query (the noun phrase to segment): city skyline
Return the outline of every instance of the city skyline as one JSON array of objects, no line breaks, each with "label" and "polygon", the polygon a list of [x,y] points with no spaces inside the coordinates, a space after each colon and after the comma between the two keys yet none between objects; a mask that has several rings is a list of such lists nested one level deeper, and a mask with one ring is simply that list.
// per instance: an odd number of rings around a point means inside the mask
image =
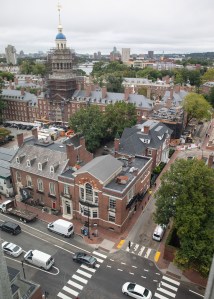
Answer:
[{"label": "city skyline", "polygon": [[[192,0],[175,0],[173,3],[168,0],[159,1],[155,0],[149,3],[145,1],[132,0],[118,0],[115,4],[115,0],[90,0],[92,1],[81,0],[77,2],[69,2],[65,0],[61,0],[61,21],[64,33],[67,39],[67,45],[78,53],[87,53],[92,54],[100,50],[104,54],[109,54],[115,45],[121,53],[122,48],[131,48],[131,53],[141,54],[152,50],[156,53],[177,53],[210,52],[214,51],[214,38],[213,34],[214,22],[212,15],[214,8],[214,2],[209,0],[204,0],[203,3],[197,3]],[[26,53],[34,53],[40,51],[47,52],[51,48],[55,47],[55,38],[57,33],[58,21],[57,0],[48,0],[44,1],[38,0],[34,6],[28,1],[21,0],[17,2],[9,0],[2,5],[4,13],[1,15],[0,24],[2,30],[0,44],[0,53],[4,53],[6,47],[10,44],[14,46],[18,53],[22,50]]]}]

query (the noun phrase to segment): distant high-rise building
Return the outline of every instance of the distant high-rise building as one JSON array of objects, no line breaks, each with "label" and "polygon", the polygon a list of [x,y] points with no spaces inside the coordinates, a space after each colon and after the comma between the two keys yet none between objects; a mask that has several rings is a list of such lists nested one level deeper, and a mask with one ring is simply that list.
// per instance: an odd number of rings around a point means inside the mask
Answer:
[{"label": "distant high-rise building", "polygon": [[98,59],[98,56],[96,52],[95,52],[93,56],[95,57],[93,57],[95,61],[96,60]]},{"label": "distant high-rise building", "polygon": [[122,62],[126,62],[129,61],[130,57],[130,48],[122,48],[122,59],[121,57]]},{"label": "distant high-rise building", "polygon": [[121,56],[119,51],[118,51],[116,47],[113,47],[113,51],[111,52],[110,53],[110,61],[116,61],[120,60]]},{"label": "distant high-rise building", "polygon": [[148,51],[148,58],[153,59],[154,57],[154,51]]},{"label": "distant high-rise building", "polygon": [[101,60],[101,53],[102,52],[98,51],[97,56],[98,60]]},{"label": "distant high-rise building", "polygon": [[7,63],[8,64],[16,65],[17,64],[17,60],[16,51],[15,47],[11,45],[8,45],[5,49],[5,51]]}]

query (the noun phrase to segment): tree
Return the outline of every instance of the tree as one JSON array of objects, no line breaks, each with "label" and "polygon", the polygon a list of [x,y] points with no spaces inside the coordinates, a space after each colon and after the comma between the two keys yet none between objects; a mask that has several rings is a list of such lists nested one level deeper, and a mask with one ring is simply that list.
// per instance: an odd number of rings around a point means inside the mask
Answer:
[{"label": "tree", "polygon": [[79,133],[83,135],[85,138],[87,149],[92,152],[97,148],[99,147],[102,139],[105,134],[105,132],[102,113],[100,112],[99,107],[95,105],[92,105],[83,110],[83,108],[78,111],[70,118],[69,125],[75,132],[75,133]]},{"label": "tree", "polygon": [[211,87],[208,97],[207,96],[208,101],[212,106],[214,109],[214,87]]},{"label": "tree", "polygon": [[6,106],[6,103],[3,101],[2,96],[2,90],[4,86],[4,82],[2,77],[0,75],[0,123],[4,122],[3,121],[3,112]]},{"label": "tree", "polygon": [[32,65],[32,73],[35,75],[41,75],[43,78],[46,72],[46,68],[44,64],[40,63],[36,63],[35,65]]},{"label": "tree", "polygon": [[209,68],[206,72],[202,77],[202,82],[213,81],[214,81],[214,68]]},{"label": "tree", "polygon": [[107,105],[106,108],[104,116],[105,118],[105,125],[108,138],[112,139],[116,136],[117,132],[120,136],[125,128],[134,126],[137,123],[136,110],[134,105],[130,103],[120,102],[116,102],[114,105],[112,104]]},{"label": "tree", "polygon": [[123,92],[123,88],[124,89],[122,85],[123,79],[121,76],[117,76],[117,77],[112,75],[108,75],[107,79],[106,77],[107,86],[107,90],[110,92]]},{"label": "tree", "polygon": [[154,215],[156,223],[167,224],[171,218],[179,238],[180,244],[175,257],[175,261],[178,266],[184,269],[190,268],[194,268],[207,277],[211,263],[214,250],[213,234],[214,220],[214,169],[209,168],[205,165],[204,161],[195,159],[189,160],[180,159],[176,161],[166,173],[161,177],[161,185],[155,196],[156,198],[156,211]]},{"label": "tree", "polygon": [[184,98],[183,105],[184,110],[187,114],[187,121],[186,125],[188,125],[191,120],[195,118],[195,119],[200,120],[205,118],[209,118],[210,116],[211,107],[209,103],[207,102],[203,96],[195,93],[190,93]]}]

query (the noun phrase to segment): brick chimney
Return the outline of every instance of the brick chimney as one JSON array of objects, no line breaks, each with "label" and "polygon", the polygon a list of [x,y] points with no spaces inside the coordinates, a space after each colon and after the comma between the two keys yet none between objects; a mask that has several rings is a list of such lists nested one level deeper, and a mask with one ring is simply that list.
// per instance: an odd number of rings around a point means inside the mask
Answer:
[{"label": "brick chimney", "polygon": [[210,169],[213,165],[214,159],[214,154],[212,153],[211,153],[208,158],[208,166]]},{"label": "brick chimney", "polygon": [[23,96],[25,94],[25,90],[24,87],[21,87],[21,95]]},{"label": "brick chimney", "polygon": [[150,128],[151,127],[147,126],[142,127],[144,128],[144,131],[142,131],[146,134],[148,134],[150,129]]},{"label": "brick chimney", "polygon": [[178,84],[174,86],[174,91],[177,93],[179,93],[181,88],[180,84]]},{"label": "brick chimney", "polygon": [[30,131],[32,131],[32,137],[33,135],[36,141],[38,140],[38,132],[37,128],[34,128]]},{"label": "brick chimney", "polygon": [[102,87],[102,99],[106,98],[107,94],[107,89],[104,85],[104,87]]},{"label": "brick chimney", "polygon": [[129,87],[126,87],[124,93],[124,100],[127,101],[128,101],[129,96],[130,92],[130,91]]},{"label": "brick chimney", "polygon": [[86,85],[85,92],[85,97],[90,97],[91,93],[91,86],[90,85]]},{"label": "brick chimney", "polygon": [[114,150],[118,152],[119,151],[120,139],[119,138],[115,138],[114,141]]},{"label": "brick chimney", "polygon": [[77,160],[77,154],[75,152],[74,145],[72,144],[66,144],[66,147],[67,159],[70,161],[68,162],[69,166],[74,166],[76,164]]},{"label": "brick chimney", "polygon": [[18,147],[21,147],[24,141],[24,137],[23,133],[19,133],[18,135],[17,133],[17,139]]}]

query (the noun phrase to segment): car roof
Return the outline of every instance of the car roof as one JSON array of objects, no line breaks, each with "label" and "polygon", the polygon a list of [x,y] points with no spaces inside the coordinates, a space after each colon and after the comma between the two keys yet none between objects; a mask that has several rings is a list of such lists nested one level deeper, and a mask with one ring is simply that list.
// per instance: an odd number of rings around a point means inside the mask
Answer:
[{"label": "car roof", "polygon": [[11,250],[15,248],[16,246],[20,247],[19,246],[11,242],[7,242],[7,245],[5,244],[7,248],[11,249]]},{"label": "car roof", "polygon": [[135,291],[139,293],[142,293],[143,294],[145,290],[145,287],[139,286],[141,285],[136,284],[134,288],[134,292]]}]

